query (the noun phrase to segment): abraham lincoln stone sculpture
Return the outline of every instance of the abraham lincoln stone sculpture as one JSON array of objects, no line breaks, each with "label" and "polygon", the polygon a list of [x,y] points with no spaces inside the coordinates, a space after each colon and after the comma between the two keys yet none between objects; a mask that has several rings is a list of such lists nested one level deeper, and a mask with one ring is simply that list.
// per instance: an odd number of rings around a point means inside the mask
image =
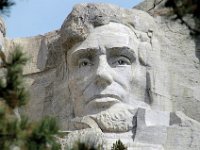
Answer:
[{"label": "abraham lincoln stone sculpture", "polygon": [[[194,42],[187,33],[185,28],[179,24],[174,27],[168,19],[158,17],[154,18],[145,12],[140,10],[132,9],[125,9],[109,4],[77,4],[62,25],[60,30],[54,31],[41,36],[11,40],[4,38],[5,34],[2,33],[3,48],[9,49],[19,44],[26,50],[31,59],[28,65],[25,67],[24,74],[27,80],[27,86],[31,92],[31,99],[25,111],[27,112],[31,119],[36,120],[46,115],[51,115],[56,116],[65,134],[59,139],[62,144],[62,148],[66,149],[73,145],[78,140],[96,145],[103,144],[104,149],[111,149],[112,144],[119,139],[130,149],[139,150],[195,150],[200,149],[200,117],[200,113],[199,109],[200,103],[199,85],[200,81],[199,74],[199,62],[196,57],[194,50],[198,48],[198,44],[195,48]],[[143,7],[150,1],[145,1]],[[178,31],[173,29],[178,27]],[[179,30],[184,32],[179,33]]]},{"label": "abraham lincoln stone sculpture", "polygon": [[[80,14],[81,16],[74,17],[72,21],[69,18],[69,23],[75,23],[73,27],[68,25],[68,19],[61,29],[61,40],[67,40],[66,45],[67,55],[68,81],[69,89],[71,94],[69,98],[73,101],[74,111],[74,116],[77,117],[91,116],[98,124],[102,130],[116,132],[129,131],[132,125],[132,118],[135,112],[134,108],[143,107],[149,107],[144,101],[148,101],[146,90],[146,66],[140,65],[138,54],[138,48],[139,42],[134,31],[133,27],[129,27],[120,22],[120,18],[115,17],[107,18],[101,18],[100,14],[95,15],[88,18],[83,17],[87,14]],[[106,113],[109,111],[112,112],[113,116]],[[116,21],[112,23],[112,19],[116,19]],[[77,35],[73,35],[74,32],[78,32]],[[131,111],[124,112],[129,108]],[[107,119],[102,122],[102,118]],[[73,34],[64,35],[67,33],[71,33]],[[120,117],[120,119],[116,119],[116,117]],[[80,39],[80,42],[75,40]],[[70,37],[64,37],[66,36],[72,36]],[[107,116],[107,118],[102,116]]]},{"label": "abraham lincoln stone sculpture", "polygon": [[73,117],[69,122],[68,129],[72,131],[66,138],[66,143],[71,143],[75,140],[86,139],[91,136],[98,137],[103,143],[107,142],[108,147],[104,149],[109,149],[110,144],[120,138],[129,148],[148,149],[164,149],[169,137],[168,128],[172,125],[182,124],[181,117],[182,114],[170,113],[172,110],[170,96],[167,85],[168,80],[167,75],[167,71],[160,58],[160,47],[159,40],[160,36],[158,27],[152,18],[147,14],[138,10],[127,10],[112,5],[96,4],[82,4],[75,6],[71,14],[65,21],[60,30],[61,34],[60,38],[66,52],[67,76],[70,98],[73,108]]},{"label": "abraham lincoln stone sculpture", "polygon": [[[167,84],[169,83],[168,72],[164,64],[161,60],[160,53],[161,47],[159,42],[163,40],[159,30],[152,17],[141,11],[123,9],[113,5],[97,4],[81,4],[75,6],[73,10],[62,26],[60,32],[60,39],[66,54],[67,78],[70,99],[73,107],[73,115],[68,124],[67,128],[71,131],[65,138],[65,143],[73,143],[76,139],[86,141],[92,137],[92,142],[99,143],[104,143],[105,149],[109,149],[112,143],[120,139],[127,145],[129,149],[177,149],[176,142],[172,140],[175,136],[178,141],[183,140],[176,128],[180,126],[181,132],[186,132],[186,138],[193,133],[185,131],[181,126],[186,126],[187,122],[193,122],[191,126],[196,130],[199,123],[178,112],[173,112],[170,92]],[[191,148],[198,147],[198,144],[194,144]],[[197,130],[197,139],[199,139],[199,130]]]}]

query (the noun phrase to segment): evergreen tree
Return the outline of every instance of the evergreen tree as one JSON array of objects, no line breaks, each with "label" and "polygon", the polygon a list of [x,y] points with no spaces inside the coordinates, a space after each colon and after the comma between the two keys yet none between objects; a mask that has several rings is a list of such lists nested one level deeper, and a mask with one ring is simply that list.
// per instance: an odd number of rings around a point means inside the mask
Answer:
[{"label": "evergreen tree", "polygon": [[[186,25],[191,32],[192,35],[200,35],[200,28],[199,30],[200,24],[200,1],[198,0],[167,0],[165,4],[166,7],[171,8],[172,8],[172,13],[170,14],[174,15],[175,13],[176,17],[175,19],[179,19],[181,22],[181,23]],[[195,27],[192,27],[188,21],[184,20],[185,15],[186,17],[187,15],[191,15],[193,18],[195,22]]]},{"label": "evergreen tree", "polygon": [[8,15],[9,10],[11,6],[15,5],[15,3],[11,0],[0,0],[0,14],[7,14]]},{"label": "evergreen tree", "polygon": [[79,141],[75,143],[74,142],[73,148],[70,150],[102,150],[100,148],[96,148],[92,145],[89,143],[87,143],[87,144]]},{"label": "evergreen tree", "polygon": [[22,150],[56,150],[60,149],[60,144],[57,143],[55,136],[58,132],[58,127],[56,123],[55,119],[49,117],[45,118],[40,122],[35,123],[29,121],[27,117],[24,116],[20,117],[18,112],[18,108],[26,104],[27,103],[28,95],[23,84],[23,66],[26,64],[27,60],[24,53],[22,53],[20,47],[16,47],[13,53],[10,54],[8,60],[2,51],[0,51],[0,56],[1,60],[0,67],[1,75],[0,80],[0,147],[2,150],[13,149],[16,147],[20,148]]},{"label": "evergreen tree", "polygon": [[127,150],[127,147],[120,141],[122,140],[118,140],[118,141],[115,142],[117,143],[113,143],[113,145],[111,149],[112,150]]}]

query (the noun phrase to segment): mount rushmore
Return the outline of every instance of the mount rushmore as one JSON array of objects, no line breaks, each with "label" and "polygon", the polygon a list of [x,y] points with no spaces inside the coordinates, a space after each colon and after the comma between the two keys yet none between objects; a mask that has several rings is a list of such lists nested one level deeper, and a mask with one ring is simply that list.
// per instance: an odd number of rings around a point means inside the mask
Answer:
[{"label": "mount rushmore", "polygon": [[79,4],[75,6],[72,11],[65,20],[60,29],[41,35],[26,38],[8,39],[5,35],[5,24],[1,21],[1,47],[7,55],[15,46],[20,45],[29,57],[30,60],[24,69],[24,73],[26,85],[30,92],[30,101],[25,108],[20,108],[20,113],[25,113],[33,120],[38,120],[47,115],[56,117],[62,130],[67,134],[60,140],[63,144],[63,148],[73,142],[79,140],[85,141],[90,140],[95,143],[105,145],[105,149],[109,149],[116,140],[120,139],[129,149],[144,150],[180,150],[187,149],[195,150],[200,149],[200,92],[200,66],[199,61],[200,57],[199,49],[200,43],[198,37],[192,38],[187,27],[177,21],[173,21],[164,16],[156,15],[155,13],[162,3],[151,8],[153,1],[145,1],[132,9],[126,9],[110,4]]}]

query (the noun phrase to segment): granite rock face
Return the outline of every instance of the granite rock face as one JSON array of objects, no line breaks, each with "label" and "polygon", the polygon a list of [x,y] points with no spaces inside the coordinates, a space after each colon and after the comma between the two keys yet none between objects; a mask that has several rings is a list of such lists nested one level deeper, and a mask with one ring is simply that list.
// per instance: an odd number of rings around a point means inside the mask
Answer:
[{"label": "granite rock face", "polygon": [[143,150],[195,150],[200,149],[200,96],[199,92],[200,88],[199,39],[191,37],[188,29],[177,21],[173,21],[168,18],[159,15],[158,11],[163,6],[164,0],[154,1],[149,1],[145,1],[131,10],[121,8],[117,6],[104,4],[82,4],[76,5],[59,30],[29,38],[21,38],[12,40],[5,38],[5,26],[1,22],[2,33],[0,37],[2,50],[7,54],[14,49],[15,45],[20,45],[27,54],[30,59],[24,70],[27,87],[30,91],[30,101],[26,108],[20,108],[21,113],[25,113],[33,120],[37,120],[46,115],[56,116],[61,127],[66,134],[65,138],[60,138],[64,150],[75,141],[80,140],[86,142],[104,145],[104,149],[110,149],[113,143],[119,139],[130,149]]},{"label": "granite rock face", "polygon": [[[200,105],[199,84],[200,78],[199,73],[200,69],[199,68],[200,55],[199,50],[199,44],[200,40],[199,37],[191,37],[190,32],[186,26],[181,24],[179,20],[175,21],[171,20],[174,18],[168,18],[162,15],[160,15],[164,9],[163,8],[166,0],[160,0],[152,1],[154,0],[147,1],[147,0],[134,8],[136,8],[147,12],[153,16],[155,21],[160,28],[163,32],[163,36],[165,37],[165,42],[161,42],[161,44],[164,49],[161,50],[161,56],[163,61],[167,62],[166,64],[170,74],[170,93],[173,103],[173,110],[179,111],[183,111],[187,115],[195,120],[200,121],[200,112],[198,109]],[[195,21],[190,18],[183,18],[192,25],[192,23]]]}]

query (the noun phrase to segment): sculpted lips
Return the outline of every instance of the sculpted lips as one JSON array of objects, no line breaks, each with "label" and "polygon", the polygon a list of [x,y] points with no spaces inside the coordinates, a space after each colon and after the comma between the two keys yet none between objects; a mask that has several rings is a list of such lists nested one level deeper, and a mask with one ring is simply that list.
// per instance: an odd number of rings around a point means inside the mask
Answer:
[{"label": "sculpted lips", "polygon": [[[108,98],[116,99],[111,101],[122,101],[122,100],[119,96],[112,94],[98,94],[100,95],[95,95],[89,99],[86,103],[86,104],[90,103],[90,102],[95,100],[96,99],[106,98],[105,99],[107,98],[110,99]],[[99,102],[100,102],[100,101],[99,100]],[[105,102],[106,102],[106,101],[105,100]]]}]

